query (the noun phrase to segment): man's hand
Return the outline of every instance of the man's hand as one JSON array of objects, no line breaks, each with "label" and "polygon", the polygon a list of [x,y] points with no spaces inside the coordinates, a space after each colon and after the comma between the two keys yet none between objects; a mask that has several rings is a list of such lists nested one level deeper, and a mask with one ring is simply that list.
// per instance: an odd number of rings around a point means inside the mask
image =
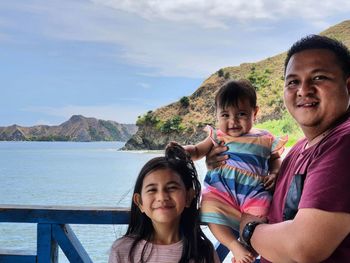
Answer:
[{"label": "man's hand", "polygon": [[273,191],[275,186],[275,184],[277,177],[277,173],[271,173],[265,177],[264,178],[263,182],[264,184],[265,189],[271,191]]},{"label": "man's hand", "polygon": [[224,146],[224,143],[221,143],[221,144],[217,146],[213,146],[212,148],[206,156],[206,165],[208,170],[211,170],[218,167],[223,164],[225,164],[227,159],[228,159],[228,155],[220,155],[229,149],[228,148],[227,146]]}]

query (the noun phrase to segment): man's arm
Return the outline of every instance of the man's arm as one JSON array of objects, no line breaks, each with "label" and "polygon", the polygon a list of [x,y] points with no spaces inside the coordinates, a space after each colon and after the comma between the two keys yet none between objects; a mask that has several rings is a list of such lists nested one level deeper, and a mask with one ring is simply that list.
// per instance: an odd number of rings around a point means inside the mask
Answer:
[{"label": "man's arm", "polygon": [[[274,224],[262,224],[257,226],[250,241],[253,248],[261,255],[265,258],[273,262],[319,262],[328,258],[350,232],[350,213],[330,212],[312,208],[304,208],[299,210],[295,218],[292,220]],[[241,223],[243,227],[249,220]]]}]

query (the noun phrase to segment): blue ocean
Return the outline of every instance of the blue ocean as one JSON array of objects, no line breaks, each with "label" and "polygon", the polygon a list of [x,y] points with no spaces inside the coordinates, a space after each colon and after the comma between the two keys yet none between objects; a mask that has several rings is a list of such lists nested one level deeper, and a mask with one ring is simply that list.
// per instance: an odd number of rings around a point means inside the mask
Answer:
[{"label": "blue ocean", "polygon": [[[123,146],[125,142],[91,142],[87,143],[79,142],[0,142],[0,204],[39,205],[109,206],[129,207],[134,183],[141,167],[150,159],[161,154],[161,151],[117,151]],[[109,249],[113,241],[125,232],[127,226],[105,225],[71,225],[74,231],[92,259],[96,263],[102,263],[107,262]],[[0,249],[20,249],[36,251],[36,224],[0,223]],[[203,179],[205,172],[204,161],[195,163],[199,173]],[[59,262],[69,262],[60,250]]]}]

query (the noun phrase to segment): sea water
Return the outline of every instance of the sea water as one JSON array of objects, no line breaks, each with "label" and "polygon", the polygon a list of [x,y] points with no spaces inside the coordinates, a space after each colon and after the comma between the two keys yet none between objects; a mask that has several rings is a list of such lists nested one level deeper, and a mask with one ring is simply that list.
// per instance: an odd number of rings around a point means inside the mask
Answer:
[{"label": "sea water", "polygon": [[[161,151],[117,151],[125,144],[121,142],[0,142],[0,204],[33,205],[49,205],[100,206],[129,207],[134,183],[142,166],[150,159],[161,154]],[[108,225],[71,225],[74,231],[94,263],[107,263],[109,249],[113,241],[125,233],[126,226]],[[22,249],[36,252],[36,224],[18,223],[0,223],[0,249]],[[203,178],[206,171],[204,161],[196,162],[199,175]],[[59,254],[59,263],[69,262],[60,249]]]}]

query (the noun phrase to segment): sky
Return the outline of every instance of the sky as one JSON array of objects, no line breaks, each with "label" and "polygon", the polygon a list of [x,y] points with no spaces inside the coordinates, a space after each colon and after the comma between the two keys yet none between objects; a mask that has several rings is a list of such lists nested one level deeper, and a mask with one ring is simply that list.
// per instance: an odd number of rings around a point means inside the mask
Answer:
[{"label": "sky", "polygon": [[242,63],[259,61],[286,51],[292,43],[304,36],[318,33],[349,18],[350,8],[350,1],[288,0],[281,1],[265,0],[62,0],[0,0],[0,126],[18,125],[29,126],[41,124],[58,125],[76,114],[124,123],[135,123],[138,117],[149,111],[167,105],[193,93],[204,80],[221,68],[229,66],[237,66]]}]

